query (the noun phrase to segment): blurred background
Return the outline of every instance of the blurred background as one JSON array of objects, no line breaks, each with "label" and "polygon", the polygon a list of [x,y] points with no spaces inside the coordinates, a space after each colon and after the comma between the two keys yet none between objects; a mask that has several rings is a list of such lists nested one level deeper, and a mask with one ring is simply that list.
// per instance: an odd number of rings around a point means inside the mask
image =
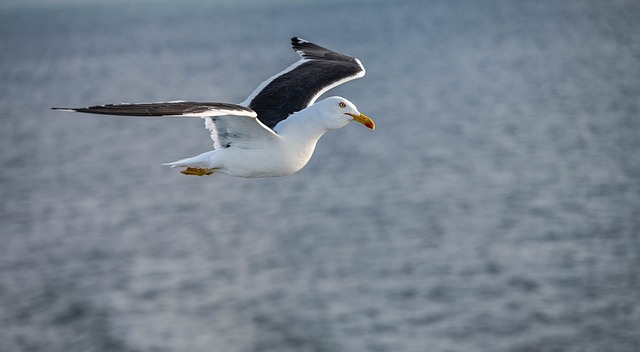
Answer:
[{"label": "blurred background", "polygon": [[[9,0],[0,4],[0,321],[0,351],[640,351],[640,3],[636,1],[270,1],[61,1]],[[288,41],[294,35],[362,59],[368,74],[325,95],[344,95],[378,123],[375,133],[355,124],[323,136],[308,167],[286,178],[242,179],[225,176],[187,177],[160,164],[209,150],[212,144],[201,120],[113,118],[51,111],[49,107],[175,100],[241,102],[260,82],[298,60]]]}]

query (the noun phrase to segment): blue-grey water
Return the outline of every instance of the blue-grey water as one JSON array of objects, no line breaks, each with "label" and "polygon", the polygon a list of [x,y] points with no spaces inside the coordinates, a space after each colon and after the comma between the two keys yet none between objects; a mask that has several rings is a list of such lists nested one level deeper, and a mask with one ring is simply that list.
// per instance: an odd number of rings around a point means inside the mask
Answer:
[{"label": "blue-grey water", "polygon": [[[640,3],[636,1],[276,1],[268,3],[243,1],[6,1],[0,8],[0,351],[599,351],[640,351]],[[187,177],[160,164],[209,150],[211,142],[201,120],[112,118],[50,111],[49,107],[181,99],[241,102],[260,82],[298,59],[288,42],[295,35],[361,58],[368,75],[331,91],[349,99],[378,123],[375,133],[355,124],[324,135],[308,167],[293,176],[269,179],[242,179],[225,176]]]}]

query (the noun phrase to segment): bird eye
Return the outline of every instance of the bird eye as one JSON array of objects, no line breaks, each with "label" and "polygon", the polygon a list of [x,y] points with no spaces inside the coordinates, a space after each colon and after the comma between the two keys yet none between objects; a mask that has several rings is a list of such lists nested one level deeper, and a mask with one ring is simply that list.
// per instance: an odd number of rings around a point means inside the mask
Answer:
[{"label": "bird eye", "polygon": [[347,105],[343,102],[340,102],[339,105],[340,108],[345,108],[346,106]]}]

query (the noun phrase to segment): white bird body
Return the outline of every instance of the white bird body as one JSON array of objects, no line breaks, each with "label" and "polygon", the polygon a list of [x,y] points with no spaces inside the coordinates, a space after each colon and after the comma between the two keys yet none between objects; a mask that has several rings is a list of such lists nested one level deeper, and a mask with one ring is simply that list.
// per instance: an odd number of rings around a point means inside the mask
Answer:
[{"label": "white bird body", "polygon": [[373,121],[358,111],[354,104],[341,97],[330,97],[316,103],[316,99],[326,91],[347,81],[364,76],[365,70],[360,60],[319,46],[294,36],[291,40],[293,49],[300,55],[300,60],[260,84],[242,104],[176,101],[153,103],[117,104],[100,105],[84,108],[57,108],[53,109],[99,114],[150,117],[202,117],[205,121],[205,127],[210,130],[214,149],[196,156],[165,164],[174,167],[184,167],[183,174],[202,176],[219,172],[234,176],[247,177],[268,177],[289,175],[303,168],[311,158],[318,140],[328,130],[341,128],[351,121],[356,121],[373,130],[375,126]]},{"label": "white bird body", "polygon": [[[166,164],[175,167],[183,167],[213,170],[233,176],[250,177],[266,177],[285,176],[296,172],[303,168],[309,161],[321,136],[329,130],[341,128],[354,119],[351,115],[361,115],[352,103],[342,97],[330,97],[314,104],[306,109],[295,113],[279,123],[274,129],[277,134],[269,133],[265,130],[256,130],[250,137],[251,143],[212,150],[193,157]],[[211,123],[205,121],[206,125],[211,127]]]}]

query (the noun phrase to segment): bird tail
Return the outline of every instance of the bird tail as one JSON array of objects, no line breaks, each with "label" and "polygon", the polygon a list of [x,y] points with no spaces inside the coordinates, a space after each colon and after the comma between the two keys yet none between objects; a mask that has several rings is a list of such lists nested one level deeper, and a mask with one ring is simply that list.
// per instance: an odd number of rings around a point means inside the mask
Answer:
[{"label": "bird tail", "polygon": [[163,163],[162,165],[169,166],[173,168],[178,167],[206,168],[210,168],[210,157],[213,150],[208,152],[204,153],[194,157],[182,159],[177,161],[167,163]]}]

